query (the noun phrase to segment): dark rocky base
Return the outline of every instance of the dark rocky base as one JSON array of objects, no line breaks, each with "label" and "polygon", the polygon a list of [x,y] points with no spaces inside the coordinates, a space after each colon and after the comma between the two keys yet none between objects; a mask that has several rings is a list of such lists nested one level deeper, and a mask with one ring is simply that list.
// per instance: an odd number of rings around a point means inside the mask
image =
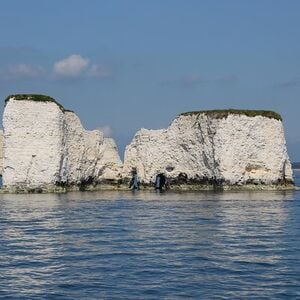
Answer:
[{"label": "dark rocky base", "polygon": [[[170,184],[162,189],[164,191],[272,191],[297,190],[300,188],[295,186],[292,182],[282,184],[250,184],[238,185],[216,184],[203,184],[195,183],[197,184],[187,183],[176,183]],[[115,182],[101,182],[103,183],[80,185],[59,186],[55,185],[51,186],[30,187],[20,186],[16,186],[8,188],[4,187],[5,188],[0,189],[0,193],[24,194],[28,194],[32,193],[36,194],[41,193],[64,193],[77,191],[81,192],[86,191],[102,191],[100,190],[130,191],[131,189],[128,184],[121,183]],[[145,184],[141,183],[138,190],[155,190],[153,184]]]}]

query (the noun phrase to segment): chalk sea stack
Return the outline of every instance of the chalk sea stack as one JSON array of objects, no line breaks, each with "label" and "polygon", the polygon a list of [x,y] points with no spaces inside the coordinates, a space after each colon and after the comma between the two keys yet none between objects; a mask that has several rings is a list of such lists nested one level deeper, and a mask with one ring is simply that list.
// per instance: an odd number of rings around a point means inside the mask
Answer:
[{"label": "chalk sea stack", "polygon": [[167,129],[155,130],[142,129],[136,133],[130,145],[126,147],[123,174],[123,178],[129,177],[132,166],[136,167],[142,182],[147,185],[152,183],[157,173],[164,173],[170,182],[171,187],[185,189],[202,189],[219,187],[224,189],[238,187],[267,188],[289,186],[293,184],[292,169],[287,150],[282,121],[279,114],[268,111],[233,110],[213,110],[207,111],[191,112],[180,114]]},{"label": "chalk sea stack", "polygon": [[9,191],[53,191],[63,187],[76,187],[80,189],[90,184],[108,183],[112,184],[120,179],[122,164],[113,140],[104,138],[102,132],[98,130],[88,131],[83,128],[79,119],[74,112],[66,110],[52,98],[44,95],[13,95],[6,98],[3,119],[4,138],[3,179],[3,187]]}]

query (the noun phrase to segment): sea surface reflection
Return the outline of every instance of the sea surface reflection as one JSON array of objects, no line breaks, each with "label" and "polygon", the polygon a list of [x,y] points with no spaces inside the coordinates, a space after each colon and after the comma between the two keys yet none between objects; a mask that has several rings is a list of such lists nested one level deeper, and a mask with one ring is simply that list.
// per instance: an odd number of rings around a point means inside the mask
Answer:
[{"label": "sea surface reflection", "polygon": [[244,192],[158,193],[141,191],[136,193],[126,192],[93,192],[38,195],[0,195],[0,298],[5,299],[177,299],[183,298],[206,299],[300,299],[300,191],[278,192]]}]

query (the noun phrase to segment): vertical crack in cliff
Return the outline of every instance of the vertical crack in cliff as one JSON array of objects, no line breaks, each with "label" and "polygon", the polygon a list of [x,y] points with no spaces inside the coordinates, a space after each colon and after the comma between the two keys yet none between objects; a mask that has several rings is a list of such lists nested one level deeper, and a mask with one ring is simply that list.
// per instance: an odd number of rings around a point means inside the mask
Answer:
[{"label": "vertical crack in cliff", "polygon": [[64,115],[62,127],[61,141],[62,147],[60,157],[59,166],[59,170],[55,184],[63,184],[61,185],[67,184],[68,180],[67,170],[68,160],[67,146],[68,132],[68,126]]},{"label": "vertical crack in cliff", "polygon": [[207,118],[208,134],[210,142],[212,154],[212,160],[213,164],[212,168],[214,179],[215,180],[221,179],[220,178],[219,166],[218,163],[216,162],[215,151],[215,143],[214,139],[216,132],[216,128],[213,127],[213,119],[209,118]]},{"label": "vertical crack in cliff", "polygon": [[[207,116],[200,113],[197,117],[197,123],[200,135],[199,134],[200,140],[200,142],[202,146],[202,150],[203,162],[207,169],[213,172],[211,162],[210,164],[211,145],[209,129],[209,125]],[[206,132],[203,131],[206,130]],[[208,140],[208,142],[205,141]]]},{"label": "vertical crack in cliff", "polygon": [[25,182],[27,184],[31,184],[31,180],[29,180],[33,177],[31,176],[30,175],[30,174],[32,167],[33,166],[36,155],[32,155],[27,169],[26,171],[26,175]]},{"label": "vertical crack in cliff", "polygon": [[[193,126],[197,127],[199,131],[199,140],[203,147],[202,154],[203,158],[203,162],[206,167],[211,173],[211,179],[216,181],[220,179],[219,165],[216,160],[215,153],[215,143],[214,138],[216,133],[216,129],[213,123],[213,119],[205,114],[199,114],[197,117],[195,122]],[[204,128],[207,130],[205,135]]]}]

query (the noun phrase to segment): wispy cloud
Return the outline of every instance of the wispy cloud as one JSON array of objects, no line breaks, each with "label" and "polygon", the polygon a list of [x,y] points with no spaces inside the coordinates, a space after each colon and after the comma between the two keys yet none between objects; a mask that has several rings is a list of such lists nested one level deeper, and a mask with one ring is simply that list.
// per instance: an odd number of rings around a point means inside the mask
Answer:
[{"label": "wispy cloud", "polygon": [[82,76],[86,70],[89,65],[90,61],[86,58],[84,58],[80,55],[76,54],[73,54],[68,57],[56,62],[54,65],[53,70],[55,76],[61,78],[76,78]]},{"label": "wispy cloud", "polygon": [[26,64],[19,64],[15,65],[12,65],[0,70],[0,79],[3,80],[9,80],[22,79],[35,78],[45,74],[46,73],[45,69],[41,66],[38,66]]},{"label": "wispy cloud", "polygon": [[185,75],[172,80],[168,80],[161,83],[164,86],[170,86],[182,88],[194,88],[200,85],[204,84],[208,82],[208,80],[199,75],[195,74],[191,74],[189,75]]},{"label": "wispy cloud", "polygon": [[218,78],[214,79],[213,78],[209,79],[204,77],[197,74],[192,74],[188,75],[185,75],[172,80],[167,80],[162,82],[161,85],[164,86],[169,86],[183,88],[194,88],[203,85],[215,83],[215,84],[220,85],[227,86],[236,84],[239,80],[239,76],[232,74],[228,74]]},{"label": "wispy cloud", "polygon": [[108,125],[106,125],[104,126],[96,128],[101,131],[103,133],[104,137],[111,137],[113,133],[113,132],[112,128]]},{"label": "wispy cloud", "polygon": [[62,79],[95,78],[100,79],[109,79],[113,78],[114,74],[113,70],[109,66],[92,63],[89,58],[84,57],[78,54],[73,54],[55,62],[52,67],[52,71],[40,65],[38,65],[23,63],[9,65],[0,69],[0,81],[11,80],[16,80],[29,79],[40,78],[42,75],[44,79],[54,79],[58,80]]},{"label": "wispy cloud", "polygon": [[300,85],[300,77],[295,77],[289,80],[284,81],[275,83],[273,86],[275,88],[290,88],[299,87]]},{"label": "wispy cloud", "polygon": [[94,78],[107,79],[113,77],[113,72],[111,68],[94,63],[92,64],[89,58],[85,58],[77,54],[73,54],[68,57],[54,63],[53,69],[53,73],[56,79],[60,79],[60,78],[64,79],[87,78]]}]

